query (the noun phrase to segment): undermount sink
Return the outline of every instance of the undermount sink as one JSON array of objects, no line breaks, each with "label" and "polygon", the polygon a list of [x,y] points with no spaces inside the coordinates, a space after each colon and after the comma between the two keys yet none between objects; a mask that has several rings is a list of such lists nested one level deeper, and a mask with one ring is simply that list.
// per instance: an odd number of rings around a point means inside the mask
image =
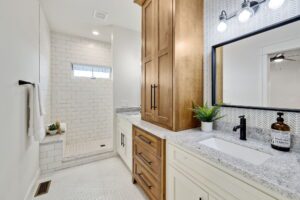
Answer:
[{"label": "undermount sink", "polygon": [[199,142],[199,144],[202,144],[214,149],[222,152],[231,156],[251,163],[255,165],[259,165],[261,164],[267,160],[272,157],[272,155],[262,152],[246,147],[229,142],[216,138],[211,138]]}]

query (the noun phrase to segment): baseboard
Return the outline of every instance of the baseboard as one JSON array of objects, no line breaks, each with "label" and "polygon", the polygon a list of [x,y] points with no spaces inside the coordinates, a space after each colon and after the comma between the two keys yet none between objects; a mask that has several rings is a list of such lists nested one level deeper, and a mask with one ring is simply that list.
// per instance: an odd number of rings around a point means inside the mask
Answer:
[{"label": "baseboard", "polygon": [[40,169],[38,169],[34,176],[34,177],[31,182],[26,193],[24,200],[31,200],[31,198],[33,195],[38,178],[39,180],[40,174]]}]

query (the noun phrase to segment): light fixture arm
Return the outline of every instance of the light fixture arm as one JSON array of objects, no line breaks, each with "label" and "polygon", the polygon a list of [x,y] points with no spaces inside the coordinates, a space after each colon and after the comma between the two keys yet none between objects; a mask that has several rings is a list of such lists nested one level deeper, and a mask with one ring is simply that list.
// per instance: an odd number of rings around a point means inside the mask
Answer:
[{"label": "light fixture arm", "polygon": [[[265,3],[268,0],[258,0],[252,1],[248,0],[244,0],[244,2],[242,4],[242,8],[248,6],[248,5],[256,12],[261,4]],[[236,11],[229,15],[227,13],[225,10],[222,10],[220,15],[219,18],[220,21],[225,20],[227,21],[235,17],[236,17],[239,12],[240,11]]]},{"label": "light fixture arm", "polygon": [[231,19],[237,15],[237,13],[233,13],[229,15],[227,13],[224,9],[223,11],[222,9],[221,14],[219,17],[219,20],[222,21],[222,20],[226,20],[226,21]]}]

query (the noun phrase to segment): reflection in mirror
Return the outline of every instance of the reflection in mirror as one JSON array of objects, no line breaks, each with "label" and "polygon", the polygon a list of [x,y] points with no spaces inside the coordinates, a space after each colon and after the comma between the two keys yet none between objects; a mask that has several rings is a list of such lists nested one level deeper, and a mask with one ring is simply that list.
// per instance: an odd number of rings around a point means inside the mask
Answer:
[{"label": "reflection in mirror", "polygon": [[236,106],[276,108],[287,109],[300,109],[300,22],[298,21],[292,23],[238,41],[221,46],[215,49],[215,58],[214,62],[215,78],[214,86],[215,96],[215,103]]}]

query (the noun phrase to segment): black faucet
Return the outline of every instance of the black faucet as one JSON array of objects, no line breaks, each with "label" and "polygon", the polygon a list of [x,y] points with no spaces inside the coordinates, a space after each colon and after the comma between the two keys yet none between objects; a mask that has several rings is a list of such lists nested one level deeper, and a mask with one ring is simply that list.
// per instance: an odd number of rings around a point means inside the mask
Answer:
[{"label": "black faucet", "polygon": [[235,132],[239,129],[240,129],[240,140],[247,140],[246,137],[246,119],[244,115],[243,116],[239,116],[240,120],[240,124],[239,126],[235,126],[233,129],[234,133]]}]

